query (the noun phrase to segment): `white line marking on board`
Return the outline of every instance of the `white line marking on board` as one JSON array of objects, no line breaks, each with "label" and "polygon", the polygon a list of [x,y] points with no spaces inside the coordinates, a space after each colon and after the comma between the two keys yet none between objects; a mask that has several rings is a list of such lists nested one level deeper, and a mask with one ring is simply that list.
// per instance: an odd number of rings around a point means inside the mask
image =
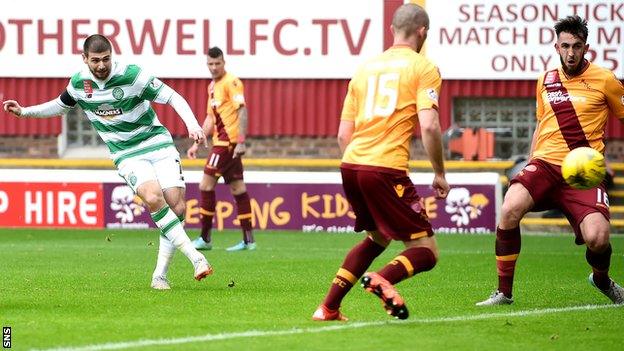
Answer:
[{"label": "white line marking on board", "polygon": [[243,338],[275,336],[328,332],[332,331],[363,328],[374,326],[412,324],[423,324],[457,322],[516,317],[535,316],[540,315],[614,308],[622,307],[623,305],[587,305],[556,308],[536,309],[503,313],[504,312],[434,318],[416,319],[401,321],[392,320],[384,321],[345,323],[309,328],[297,328],[278,330],[255,330],[239,332],[224,333],[164,339],[145,339],[132,341],[96,344],[81,346],[71,346],[40,350],[38,351],[86,351],[115,350],[153,346],[174,345],[199,342],[226,340]]}]

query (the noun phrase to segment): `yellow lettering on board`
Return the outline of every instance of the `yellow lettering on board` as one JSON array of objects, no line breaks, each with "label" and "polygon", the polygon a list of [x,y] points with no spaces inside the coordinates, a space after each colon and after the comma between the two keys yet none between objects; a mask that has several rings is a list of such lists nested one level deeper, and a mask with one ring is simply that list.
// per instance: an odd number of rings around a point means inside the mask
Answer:
[{"label": "yellow lettering on board", "polygon": [[185,222],[188,224],[195,224],[199,223],[200,219],[199,212],[200,214],[200,209],[198,205],[198,200],[196,199],[193,199],[186,201],[186,207]]},{"label": "yellow lettering on board", "polygon": [[309,197],[307,192],[303,192],[301,195],[301,199],[302,217],[304,218],[308,218],[308,214],[312,215],[312,217],[316,218],[320,218],[320,213],[314,209],[311,205],[312,204],[317,202],[321,199],[319,195],[310,196]]}]

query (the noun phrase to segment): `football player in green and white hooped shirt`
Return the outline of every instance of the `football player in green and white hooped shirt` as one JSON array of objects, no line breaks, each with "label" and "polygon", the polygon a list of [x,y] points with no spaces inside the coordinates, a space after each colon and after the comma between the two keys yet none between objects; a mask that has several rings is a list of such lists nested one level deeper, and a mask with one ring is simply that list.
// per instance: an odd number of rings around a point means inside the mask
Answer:
[{"label": "football player in green and white hooped shirt", "polygon": [[20,117],[49,117],[61,115],[77,104],[84,110],[92,125],[109,148],[111,157],[118,169],[119,173],[149,208],[152,218],[161,231],[160,244],[156,268],[152,278],[152,287],[156,289],[170,289],[166,274],[176,248],[182,251],[193,264],[195,279],[200,280],[212,273],[212,268],[203,255],[195,249],[183,227],[183,223],[186,206],[185,199],[185,187],[179,156],[169,132],[160,122],[149,102],[171,105],[183,120],[189,132],[189,137],[198,142],[205,142],[205,136],[186,100],[160,80],[144,72],[137,65],[124,65],[112,61],[111,45],[107,38],[101,35],[91,35],[84,42],[83,62],[87,65],[84,70],[73,75],[65,91],[56,99],[36,106],[22,107],[14,99],[3,102],[4,110]]}]

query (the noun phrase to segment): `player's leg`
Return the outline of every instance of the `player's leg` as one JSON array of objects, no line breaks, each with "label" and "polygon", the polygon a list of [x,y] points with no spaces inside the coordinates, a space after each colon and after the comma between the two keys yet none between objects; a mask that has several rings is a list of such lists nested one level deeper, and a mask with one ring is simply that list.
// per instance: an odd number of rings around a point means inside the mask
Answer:
[{"label": "player's leg", "polygon": [[[183,189],[185,186],[177,150],[172,149],[162,149],[152,153],[144,155],[142,159],[130,159],[123,161],[119,166],[119,172],[147,206],[154,221],[161,231],[161,235],[165,237],[192,262],[195,270],[195,279],[200,280],[212,272],[212,269],[202,254],[195,249],[187,235],[180,220],[167,203],[162,189],[178,187]],[[177,205],[178,209],[183,205]]]},{"label": "player's leg", "polygon": [[610,242],[610,231],[608,201],[604,184],[596,188],[585,190],[579,190],[567,188],[562,199],[565,204],[564,211],[568,217],[575,231],[577,244],[586,243],[586,260],[592,268],[592,272],[589,276],[589,282],[618,305],[624,303],[624,289],[614,282],[609,276],[609,272],[612,249]]},{"label": "player's leg", "polygon": [[487,299],[476,304],[481,306],[512,304],[512,291],[516,264],[521,248],[520,221],[527,212],[533,210],[545,210],[557,206],[557,201],[562,181],[559,167],[538,159],[533,159],[511,180],[511,185],[505,196],[501,210],[501,218],[497,228],[495,249],[498,278],[498,289]]},{"label": "player's leg", "polygon": [[437,249],[431,225],[427,218],[423,199],[419,197],[411,180],[402,172],[393,173],[377,172],[359,172],[358,183],[362,189],[375,189],[375,191],[366,191],[362,193],[371,215],[379,231],[384,237],[405,242],[408,247],[404,251],[379,271],[364,274],[361,280],[363,287],[380,298],[388,314],[400,319],[407,319],[408,311],[403,300],[393,285],[414,274],[432,269],[436,264]]},{"label": "player's leg", "polygon": [[356,216],[355,228],[358,232],[364,230],[368,232],[366,237],[349,251],[331,283],[329,290],[322,303],[313,314],[313,320],[321,321],[332,320],[347,320],[339,311],[342,300],[361,276],[371,264],[386,248],[390,240],[377,232],[375,224],[368,210],[364,199],[357,183],[357,172],[349,169],[341,169],[345,194]]},{"label": "player's leg", "polygon": [[496,261],[498,280],[498,288],[489,298],[476,304],[478,306],[486,306],[512,303],[512,291],[516,264],[521,248],[520,220],[534,205],[533,199],[526,187],[521,182],[516,182],[511,185],[506,194],[501,209],[501,218],[497,228],[495,246]]},{"label": "player's leg", "polygon": [[161,231],[161,235],[165,237],[193,263],[195,270],[195,279],[200,280],[212,272],[211,268],[202,254],[197,251],[193,246],[184,229],[179,219],[176,215],[166,203],[159,183],[155,180],[151,180],[143,183],[137,189],[137,193],[148,207],[152,218]]},{"label": "player's leg", "polygon": [[201,232],[200,236],[193,241],[196,248],[202,250],[208,250],[212,249],[212,239],[211,235],[213,219],[215,213],[216,201],[215,189],[218,178],[213,174],[209,174],[205,172],[199,184],[200,198],[200,214]]},{"label": "player's leg", "polygon": [[252,223],[252,215],[250,199],[244,182],[243,171],[243,167],[241,157],[234,157],[232,148],[228,148],[222,156],[219,168],[224,179],[225,183],[229,185],[231,193],[234,197],[237,209],[237,216],[242,230],[243,240],[225,250],[229,251],[255,250],[257,246],[253,236]]},{"label": "player's leg", "polygon": [[[328,320],[327,316],[338,316],[341,303],[344,298],[358,280],[365,272],[374,260],[377,257],[383,252],[388,245],[390,241],[382,236],[377,232],[371,230],[363,240],[352,248],[346,255],[342,264],[336,273],[328,292],[325,298],[313,316],[313,320]],[[331,318],[335,320],[340,318]]]},{"label": "player's leg", "polygon": [[587,215],[582,221],[580,225],[581,232],[586,245],[586,260],[592,268],[592,272],[589,277],[590,283],[600,290],[604,294],[617,304],[624,304],[624,290],[609,277],[609,272],[612,249],[609,239],[609,222],[601,213],[595,212]]},{"label": "player's leg", "polygon": [[242,179],[225,179],[229,184],[231,192],[235,200],[237,208],[237,219],[239,220],[243,236],[243,240],[237,244],[227,249],[227,251],[231,251],[252,250],[256,249],[256,243],[253,235],[252,220],[252,216],[250,198],[247,192],[246,185]]},{"label": "player's leg", "polygon": [[[173,243],[163,236],[160,236],[158,253],[156,266],[152,276],[152,288],[159,290],[164,290],[171,289],[167,277],[169,266],[173,258],[176,248]],[[176,215],[180,221],[184,226],[186,208],[185,189],[181,187],[172,187],[163,190],[165,201]]]},{"label": "player's leg", "polygon": [[436,264],[438,255],[438,250],[435,238],[424,232],[421,238],[405,242],[406,249],[397,256],[380,270],[376,272],[366,273],[362,279],[362,283],[365,289],[375,294],[382,299],[387,313],[399,319],[406,319],[408,316],[408,311],[403,300],[394,287],[394,285],[419,273],[428,271],[434,268]]}]

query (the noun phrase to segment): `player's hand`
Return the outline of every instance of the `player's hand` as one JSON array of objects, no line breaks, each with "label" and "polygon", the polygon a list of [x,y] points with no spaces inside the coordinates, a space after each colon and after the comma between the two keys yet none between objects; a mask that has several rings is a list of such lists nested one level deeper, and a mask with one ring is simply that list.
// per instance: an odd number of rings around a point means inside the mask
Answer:
[{"label": "player's hand", "polygon": [[4,111],[11,113],[18,117],[20,117],[22,112],[22,108],[17,101],[13,100],[8,100],[3,102],[3,105]]},{"label": "player's hand", "polygon": [[197,129],[189,132],[189,138],[193,139],[195,142],[195,144],[205,144],[203,145],[207,147],[207,140],[202,129]]},{"label": "player's hand", "polygon": [[233,151],[233,158],[235,158],[244,155],[246,151],[246,145],[243,143],[237,143]]},{"label": "player's hand", "polygon": [[187,157],[190,159],[196,159],[197,157],[197,152],[199,145],[200,144],[194,143],[193,144],[187,151]]},{"label": "player's hand", "polygon": [[444,175],[435,175],[433,180],[432,187],[434,191],[436,200],[437,199],[445,199],[449,193],[450,187],[447,181],[446,180]]}]

